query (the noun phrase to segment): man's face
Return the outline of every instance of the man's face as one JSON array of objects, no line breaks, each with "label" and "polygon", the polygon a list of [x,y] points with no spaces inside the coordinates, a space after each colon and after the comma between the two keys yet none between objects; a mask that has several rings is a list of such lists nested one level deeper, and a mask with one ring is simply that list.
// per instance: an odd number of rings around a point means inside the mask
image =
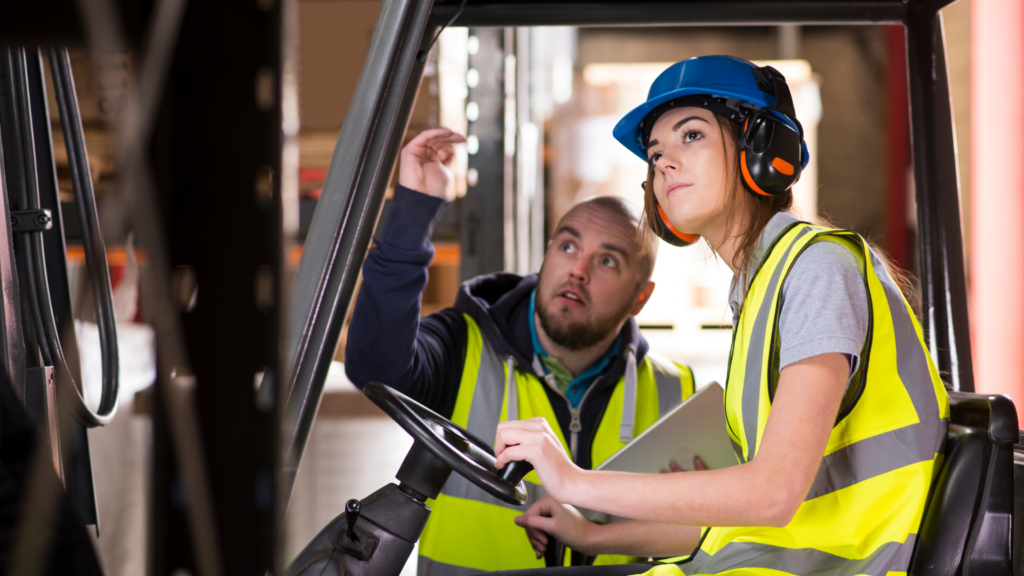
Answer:
[{"label": "man's face", "polygon": [[562,220],[548,246],[537,284],[536,310],[544,330],[554,342],[571,350],[579,350],[595,345],[611,333],[618,330],[631,313],[638,311],[637,302],[641,290],[647,286],[646,272],[639,262],[632,225],[621,216],[592,205],[582,204],[573,208]]}]

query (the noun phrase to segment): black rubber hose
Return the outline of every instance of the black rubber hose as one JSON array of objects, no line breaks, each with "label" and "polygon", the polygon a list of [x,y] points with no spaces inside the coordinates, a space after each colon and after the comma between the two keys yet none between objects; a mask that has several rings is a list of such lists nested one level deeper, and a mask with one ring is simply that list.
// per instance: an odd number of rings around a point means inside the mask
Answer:
[{"label": "black rubber hose", "polygon": [[[33,256],[37,277],[43,279],[40,295],[45,337],[57,370],[63,372],[75,393],[70,398],[80,422],[89,427],[104,425],[112,418],[117,408],[119,384],[119,365],[115,317],[104,241],[101,232],[82,125],[67,48],[49,50],[49,57],[56,96],[83,237],[87,273],[90,279],[94,298],[102,359],[102,392],[98,409],[95,413],[86,405],[65,361],[45,279],[45,267],[41,234],[32,234],[38,239],[34,244]],[[37,195],[34,208],[39,208]]]},{"label": "black rubber hose", "polygon": [[[53,314],[43,254],[42,230],[23,234],[18,244],[19,265],[23,266],[23,278],[28,281],[22,293],[28,300],[27,308],[34,328],[41,358],[44,364],[54,366],[56,373],[57,389],[61,402],[70,408],[75,419],[86,426],[93,427],[108,423],[116,410],[116,387],[113,406],[95,413],[88,408],[81,393],[65,363]],[[26,54],[24,48],[8,52],[12,82],[13,98],[18,114],[20,142],[23,154],[26,181],[21,199],[28,210],[38,210],[40,206],[30,109]]]}]

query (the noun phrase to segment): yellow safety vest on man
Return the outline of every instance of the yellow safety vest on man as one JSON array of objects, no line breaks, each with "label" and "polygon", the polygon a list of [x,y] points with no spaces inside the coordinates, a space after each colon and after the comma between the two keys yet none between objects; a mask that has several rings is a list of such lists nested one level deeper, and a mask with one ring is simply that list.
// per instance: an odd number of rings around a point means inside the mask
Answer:
[{"label": "yellow safety vest on man", "polygon": [[[524,478],[529,500],[522,508],[500,502],[458,474],[452,475],[436,500],[428,502],[433,511],[419,541],[419,576],[460,576],[487,571],[544,567],[544,559],[537,559],[523,529],[514,524],[514,519],[545,494],[535,471]],[[579,410],[587,396],[572,411],[571,435],[568,441],[564,438],[542,380],[529,373],[518,370],[514,358],[501,358],[482,335],[477,323],[466,313],[468,335],[466,357],[460,387],[451,420],[486,442],[493,444],[498,422],[542,416],[547,419],[567,452],[574,458],[580,429]],[[694,380],[690,368],[647,353],[641,363],[636,363],[635,350],[629,349],[625,351],[627,369],[614,388],[592,442],[592,465],[597,466],[694,392]],[[596,563],[620,563],[628,560],[624,557],[602,557]]]},{"label": "yellow safety vest on man", "polygon": [[852,377],[817,474],[802,505],[786,527],[705,527],[697,553],[679,565],[660,566],[649,572],[659,576],[703,574],[789,574],[882,575],[907,571],[945,437],[949,413],[948,397],[929,355],[913,313],[880,261],[857,234],[798,223],[784,231],[763,259],[749,289],[734,333],[725,398],[728,431],[741,464],[756,458],[778,381],[778,324],[783,283],[796,259],[811,242],[832,241],[849,248],[860,261],[869,302],[870,323],[858,370]]}]

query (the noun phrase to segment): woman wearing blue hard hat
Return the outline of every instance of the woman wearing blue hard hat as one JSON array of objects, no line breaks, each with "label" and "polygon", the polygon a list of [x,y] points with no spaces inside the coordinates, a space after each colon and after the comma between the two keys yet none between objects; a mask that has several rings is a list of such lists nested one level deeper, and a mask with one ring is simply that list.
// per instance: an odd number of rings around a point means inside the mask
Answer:
[{"label": "woman wearing blue hard hat", "polygon": [[[515,459],[532,462],[549,494],[516,521],[525,528],[538,554],[546,547],[548,533],[577,551],[652,557],[687,555],[655,567],[640,565],[614,568],[617,575],[652,570],[666,573],[875,574],[907,571],[949,416],[948,398],[923,341],[919,325],[881,258],[855,233],[801,222],[791,211],[792,189],[809,157],[785,79],[777,70],[727,56],[707,56],[676,63],[659,76],[651,88],[648,100],[626,115],[613,130],[616,139],[649,164],[644,207],[651,232],[680,247],[702,237],[735,273],[730,297],[734,326],[725,397],[727,427],[739,465],[725,469],[656,475],[585,471],[570,463],[547,424],[537,419],[500,424],[497,437],[498,466]],[[602,526],[586,522],[573,505],[635,520]]]}]

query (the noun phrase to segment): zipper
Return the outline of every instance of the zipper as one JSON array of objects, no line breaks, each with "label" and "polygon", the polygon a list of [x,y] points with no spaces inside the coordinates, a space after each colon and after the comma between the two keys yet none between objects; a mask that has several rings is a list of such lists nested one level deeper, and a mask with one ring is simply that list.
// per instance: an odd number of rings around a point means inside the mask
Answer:
[{"label": "zipper", "polygon": [[573,407],[570,402],[566,399],[567,404],[570,410],[571,417],[570,428],[570,452],[572,460],[575,464],[577,458],[578,440],[579,434],[582,430],[582,425],[580,416],[582,408],[587,397],[590,393],[599,383],[603,376],[598,376],[590,385],[581,399],[577,407]]},{"label": "zipper", "polygon": [[582,428],[580,417],[580,412],[579,408],[572,408],[570,404],[571,417],[570,430],[571,433],[570,448],[571,457],[575,463],[578,444],[578,435]]},{"label": "zipper", "polygon": [[545,374],[539,378],[550,388],[565,400],[571,416],[570,427],[570,437],[569,441],[571,460],[576,463],[578,447],[578,438],[579,434],[582,430],[581,415],[581,410],[585,402],[591,391],[595,389],[603,377],[603,375],[599,375],[590,385],[581,399],[577,407],[573,407],[571,403],[553,381],[555,379],[549,374]]}]

